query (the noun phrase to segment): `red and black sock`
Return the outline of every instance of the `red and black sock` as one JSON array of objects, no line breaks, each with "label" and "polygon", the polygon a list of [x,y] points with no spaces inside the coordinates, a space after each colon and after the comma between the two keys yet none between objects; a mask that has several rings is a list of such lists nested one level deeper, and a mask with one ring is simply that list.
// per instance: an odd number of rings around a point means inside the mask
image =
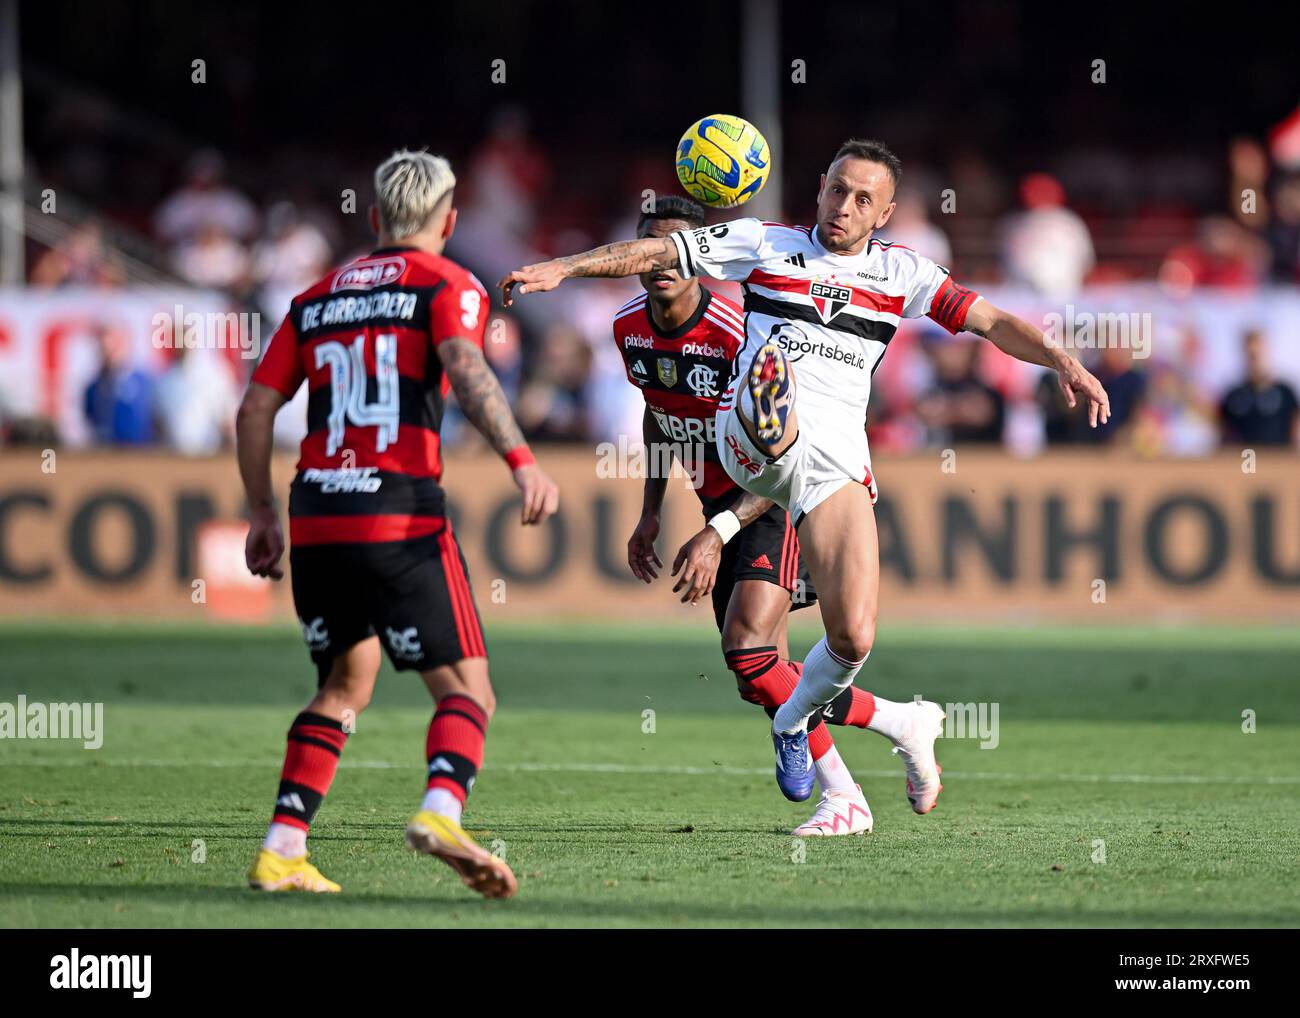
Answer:
[{"label": "red and black sock", "polygon": [[458,693],[445,696],[439,701],[428,731],[426,746],[428,765],[427,789],[447,789],[463,803],[469,794],[483,759],[485,737],[488,718],[486,711],[471,697]]},{"label": "red and black sock", "polygon": [[[728,651],[724,655],[729,669],[735,674],[742,699],[762,705],[769,717],[773,717],[778,707],[786,701],[798,682],[798,676],[789,663],[780,658],[775,646]],[[833,739],[823,724],[822,710],[818,708],[809,719],[808,728],[810,751],[814,759],[819,759],[834,746]]]},{"label": "red and black sock", "polygon": [[342,722],[317,714],[304,711],[296,717],[288,733],[288,743],[272,822],[308,830],[331,785],[347,735]]},{"label": "red and black sock", "polygon": [[[843,691],[829,704],[823,709],[825,721],[829,724],[857,727],[866,729],[874,716],[876,709],[874,694],[851,685]],[[791,661],[790,666],[797,676],[802,674],[802,662]]]},{"label": "red and black sock", "polygon": [[823,708],[826,722],[830,724],[867,728],[875,713],[876,708],[875,699],[872,693],[851,685],[844,690],[830,703]]}]

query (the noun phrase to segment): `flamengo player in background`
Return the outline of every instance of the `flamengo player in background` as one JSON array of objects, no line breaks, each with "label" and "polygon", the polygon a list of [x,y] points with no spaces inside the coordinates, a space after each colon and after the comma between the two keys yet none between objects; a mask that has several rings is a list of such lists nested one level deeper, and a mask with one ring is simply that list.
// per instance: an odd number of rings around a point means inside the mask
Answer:
[{"label": "flamengo player in background", "polygon": [[[878,142],[851,140],[842,145],[819,183],[815,229],[743,219],[673,235],[621,243],[516,270],[500,282],[506,295],[546,291],[575,276],[621,276],[673,268],[743,283],[747,342],[736,362],[734,403],[724,398],[718,412],[718,449],[728,473],[748,491],[773,499],[790,512],[799,531],[803,556],[817,589],[826,635],[806,657],[799,684],[772,722],[778,784],[791,797],[810,795],[814,777],[805,729],[812,714],[847,688],[868,658],[875,636],[880,564],[872,504],[875,487],[864,425],[872,374],[902,318],[927,315],[953,333],[964,329],[986,337],[1008,355],[1054,369],[1069,406],[1086,399],[1091,425],[1109,418],[1108,400],[1101,384],[1068,353],[1046,344],[1040,331],[955,284],[946,270],[909,249],[871,238],[891,217],[902,167],[894,153]],[[907,795],[916,813],[929,812],[942,788],[933,745],[944,723],[944,709],[931,702],[892,703],[876,696],[876,724],[893,742],[907,769]]]},{"label": "flamengo player in background", "polygon": [[291,726],[273,820],[249,875],[251,887],[264,890],[340,891],[307,860],[306,833],[331,784],[352,721],[370,702],[383,647],[396,669],[419,671],[437,706],[427,736],[428,779],[425,799],[405,831],[408,846],[446,861],[469,887],[488,897],[510,897],[518,885],[509,867],[476,844],[460,825],[462,808],[482,761],[485,731],[494,706],[484,641],[464,562],[444,510],[439,433],[444,398],[453,389],[465,414],[506,461],[523,496],[522,523],[536,525],[557,510],[558,489],[533,461],[502,391],[481,353],[489,298],[472,274],[440,255],[457,221],[451,198],[455,180],[447,161],[424,152],[399,151],[377,168],[371,223],[379,238],[378,250],[332,273],[294,299],[248,387],[237,418],[238,458],[252,517],[245,558],[253,574],[280,579],[284,543],[273,504],[270,468],[273,417],[305,380],[309,384],[308,427],[289,501],[292,583],[296,611],[319,677],[319,691]]},{"label": "flamengo player in background", "polygon": [[[743,314],[737,305],[669,268],[640,276],[647,292],[624,305],[614,316],[613,337],[623,358],[629,381],[640,389],[646,402],[642,437],[652,463],[672,462],[651,450],[668,450],[699,465],[692,473],[707,524],[678,551],[672,568],[683,603],[693,604],[710,595],[724,655],[743,699],[761,705],[772,716],[797,685],[799,671],[791,664],[787,635],[788,612],[815,602],[815,593],[800,565],[797,539],[787,513],[770,500],[741,490],[721,466],[714,438],[716,408],[743,340]],[[874,822],[866,798],[843,762],[818,709],[809,723],[809,745],[822,795],[812,817],[792,832],[796,837],[870,833]],[[654,548],[668,482],[665,472],[646,470],[642,516],[627,546],[630,570],[648,584],[663,566]],[[687,198],[659,198],[654,211],[640,215],[637,236],[662,237],[705,225],[704,208]],[[875,713],[871,694],[852,687],[824,711],[838,723],[867,727]]]}]

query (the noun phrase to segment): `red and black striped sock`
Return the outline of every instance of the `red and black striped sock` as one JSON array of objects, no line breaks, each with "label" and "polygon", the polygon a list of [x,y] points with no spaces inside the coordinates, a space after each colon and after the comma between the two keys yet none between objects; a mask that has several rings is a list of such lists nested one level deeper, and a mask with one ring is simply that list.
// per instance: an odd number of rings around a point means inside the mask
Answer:
[{"label": "red and black striped sock", "polygon": [[[774,716],[776,709],[786,701],[798,682],[798,676],[789,662],[782,661],[775,646],[729,651],[724,654],[729,669],[736,675],[742,699],[762,705],[770,717]],[[813,760],[818,760],[835,745],[823,722],[821,709],[813,713],[808,722],[809,747]]]},{"label": "red and black striped sock", "polygon": [[736,677],[743,698],[767,707],[778,706],[788,698],[787,684],[782,662],[775,646],[726,651],[724,656],[728,667]]},{"label": "red and black striped sock", "polygon": [[428,731],[426,746],[428,765],[427,789],[446,789],[463,804],[469,793],[483,759],[488,714],[472,697],[457,693],[445,696],[439,701]]},{"label": "red and black striped sock", "polygon": [[872,693],[851,685],[844,690],[829,704],[824,709],[826,723],[866,729],[876,712],[875,698]]},{"label": "red and black striped sock", "polygon": [[308,830],[331,785],[347,735],[341,721],[305,711],[296,717],[288,733],[288,743],[272,822]]}]

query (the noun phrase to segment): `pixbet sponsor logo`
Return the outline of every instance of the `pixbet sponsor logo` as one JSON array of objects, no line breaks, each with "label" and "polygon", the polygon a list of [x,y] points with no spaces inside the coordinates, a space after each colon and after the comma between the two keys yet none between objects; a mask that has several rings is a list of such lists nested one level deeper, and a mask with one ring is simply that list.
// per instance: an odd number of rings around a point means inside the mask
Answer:
[{"label": "pixbet sponsor logo", "polygon": [[681,354],[688,356],[696,356],[728,359],[728,354],[725,348],[704,342],[694,342],[682,345]]}]

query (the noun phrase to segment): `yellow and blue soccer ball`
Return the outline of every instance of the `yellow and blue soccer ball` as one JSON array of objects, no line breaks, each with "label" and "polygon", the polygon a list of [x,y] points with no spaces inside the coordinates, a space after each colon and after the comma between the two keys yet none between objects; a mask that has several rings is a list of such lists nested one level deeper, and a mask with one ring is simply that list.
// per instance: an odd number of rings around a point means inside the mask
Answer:
[{"label": "yellow and blue soccer ball", "polygon": [[680,182],[690,196],[708,207],[729,208],[743,204],[760,191],[770,173],[770,153],[766,140],[752,124],[737,116],[721,114],[704,117],[691,126],[683,135],[677,147],[676,170]]}]

